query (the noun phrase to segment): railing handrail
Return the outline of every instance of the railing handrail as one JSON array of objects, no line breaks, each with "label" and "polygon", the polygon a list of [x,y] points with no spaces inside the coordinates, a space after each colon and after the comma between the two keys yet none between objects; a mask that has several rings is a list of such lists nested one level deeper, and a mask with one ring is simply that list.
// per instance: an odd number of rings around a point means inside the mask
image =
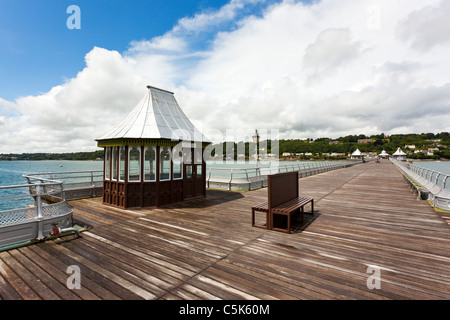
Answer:
[{"label": "railing handrail", "polygon": [[[4,189],[19,188],[23,188],[30,187],[30,184],[24,184],[20,185],[14,185],[4,186],[0,186],[0,189]],[[40,185],[45,186],[49,185],[48,186],[61,184],[63,183],[59,181],[55,181],[54,183],[47,182],[43,183],[37,183]]]},{"label": "railing handrail", "polygon": [[233,184],[239,184],[244,185],[248,184],[249,190],[256,188],[263,187],[268,175],[276,174],[282,172],[290,172],[297,171],[302,173],[301,178],[305,172],[307,176],[323,172],[340,168],[344,168],[356,164],[356,162],[352,163],[344,161],[337,162],[333,161],[307,162],[306,161],[301,163],[287,163],[274,165],[262,166],[244,167],[236,167],[229,164],[229,167],[221,167],[207,166],[207,179],[206,183],[209,188],[212,183],[223,183],[227,185],[228,190],[231,190]]},{"label": "railing handrail", "polygon": [[[438,179],[439,181],[438,177],[442,177],[443,184],[442,188],[446,189],[445,188],[446,184],[445,183],[448,178],[450,175],[432,169],[423,167],[413,164],[407,164],[403,162],[401,162],[397,160],[392,160],[393,163],[398,166],[402,166],[405,170],[411,171],[416,175],[435,185],[437,185]],[[434,174],[436,176],[433,178]],[[431,173],[430,175],[428,174]]]},{"label": "railing handrail", "polygon": [[32,175],[33,176],[42,175],[59,174],[65,174],[82,173],[99,172],[103,173],[103,170],[85,170],[81,171],[69,171],[53,172],[35,173],[26,174],[23,176],[28,176]]}]

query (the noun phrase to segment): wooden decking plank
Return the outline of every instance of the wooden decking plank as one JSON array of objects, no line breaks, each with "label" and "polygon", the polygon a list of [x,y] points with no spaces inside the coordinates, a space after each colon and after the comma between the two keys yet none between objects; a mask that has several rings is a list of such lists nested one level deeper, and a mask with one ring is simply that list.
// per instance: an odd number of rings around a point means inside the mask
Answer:
[{"label": "wooden decking plank", "polygon": [[[101,284],[91,280],[87,275],[86,270],[82,269],[81,271],[82,275],[82,285],[80,290],[76,289],[81,298],[86,299],[93,300],[97,300],[97,297],[101,299],[108,300],[118,300],[119,297],[106,289],[105,287],[100,285]],[[69,266],[74,264],[69,261],[68,262],[68,258],[60,254],[56,256],[48,252],[41,247],[43,246],[36,245],[26,248],[28,249],[43,259],[47,261],[51,261],[52,266],[53,266],[59,270],[67,276],[70,276],[66,273]]]},{"label": "wooden decking plank", "polygon": [[[27,267],[21,264],[13,255],[17,256],[17,255],[21,254],[16,250],[12,250],[15,252],[4,252],[0,253],[0,257],[9,267],[20,278],[20,282],[16,277],[16,284],[21,287],[22,290],[28,294],[31,294],[34,298],[35,294],[44,300],[61,300],[61,298],[56,294],[38,278],[33,275],[27,268]],[[31,289],[33,292],[32,294]]]},{"label": "wooden decking plank", "polygon": [[259,268],[275,274],[281,279],[289,278],[291,283],[296,283],[298,287],[302,289],[303,294],[310,295],[315,297],[326,296],[337,298],[345,296],[351,299],[361,299],[366,298],[379,299],[380,295],[365,291],[366,277],[355,279],[352,273],[350,278],[347,269],[339,270],[335,270],[318,265],[316,260],[308,259],[307,255],[300,258],[297,256],[280,256],[276,254],[261,256],[266,252],[257,250],[251,250],[251,248],[245,248],[245,251],[239,252],[245,259],[241,258],[241,261],[247,259],[255,267],[260,266]]},{"label": "wooden decking plank", "polygon": [[[0,270],[0,300],[22,300],[22,298],[19,294],[15,289],[2,275],[7,273],[3,270],[3,272]],[[3,265],[3,263],[0,258],[0,269],[1,269]]]},{"label": "wooden decking plank", "polygon": [[[190,284],[186,282],[179,288],[181,288],[187,292],[194,295],[199,297],[200,299],[211,300],[221,300],[221,298],[197,287]],[[177,290],[176,288],[175,292]]]},{"label": "wooden decking plank", "polygon": [[294,297],[300,300],[314,300],[321,299],[325,300],[337,298],[337,294],[328,295],[325,289],[320,295],[305,288],[296,281],[291,279],[287,276],[284,276],[266,266],[257,264],[261,262],[249,260],[247,256],[243,256],[234,254],[233,257],[222,260],[219,264],[221,267],[225,265],[234,269],[238,270],[239,274],[248,277],[257,283],[276,288],[284,294]]},{"label": "wooden decking plank", "polygon": [[130,300],[140,299],[134,292],[130,291],[128,284],[122,285],[121,279],[118,277],[86,259],[78,255],[72,251],[59,245],[54,245],[49,248],[44,249],[51,251],[61,259],[70,265],[74,265],[80,267],[81,279],[81,285],[84,285],[84,279],[87,278],[99,284],[100,286],[105,288],[121,299]]},{"label": "wooden decking plank", "polygon": [[6,252],[0,252],[0,271],[1,275],[5,278],[9,285],[15,289],[18,295],[25,300],[41,300],[38,294],[34,292],[32,288],[21,279],[5,261],[5,260],[9,260],[9,254]]},{"label": "wooden decking plank", "polygon": [[136,247],[141,247],[143,251],[152,255],[156,256],[161,263],[168,265],[167,260],[175,262],[174,267],[180,266],[185,274],[190,274],[189,269],[196,271],[203,268],[204,263],[210,262],[215,260],[213,257],[202,254],[199,250],[194,251],[188,250],[187,245],[181,242],[177,243],[173,241],[166,241],[163,237],[136,231],[135,228],[123,226],[118,227],[113,226],[108,229],[108,234],[103,234],[104,238],[110,235],[114,236],[114,241],[119,241],[123,244],[132,244]]},{"label": "wooden decking plank", "polygon": [[[329,241],[312,236],[313,240],[308,237],[303,237],[301,246],[298,246],[297,250],[304,251],[306,250],[312,252],[316,255],[332,256],[336,259],[341,259],[357,261],[361,261],[361,254],[363,254],[367,264],[374,264],[375,260],[379,266],[383,266],[386,269],[393,269],[397,272],[397,276],[402,277],[403,274],[407,274],[410,277],[425,278],[429,282],[429,286],[433,288],[438,288],[446,284],[450,283],[450,275],[441,274],[445,271],[445,267],[441,267],[433,263],[431,272],[427,271],[429,264],[424,263],[418,264],[415,256],[408,258],[403,255],[393,254],[389,255],[384,251],[373,248],[369,245],[365,245],[360,243],[358,247],[348,243],[343,244],[338,241]],[[274,247],[269,247],[268,250],[279,250],[279,246]],[[292,245],[289,243],[282,243],[283,246]],[[444,279],[449,279],[449,281],[441,281]],[[291,244],[296,245],[293,241]]]},{"label": "wooden decking plank", "polygon": [[140,254],[136,255],[132,252],[117,248],[118,247],[109,246],[104,242],[95,238],[92,238],[87,245],[91,246],[95,246],[97,250],[102,252],[106,254],[112,258],[120,261],[136,268],[141,271],[145,272],[154,277],[153,281],[162,288],[167,290],[168,289],[178,285],[183,281],[171,275],[170,272],[164,272],[168,269],[144,259]]},{"label": "wooden decking plank", "polygon": [[[173,278],[168,279],[168,277],[161,273],[156,274],[156,270],[148,268],[133,257],[129,255],[122,255],[116,251],[111,251],[110,248],[105,247],[95,241],[91,241],[85,245],[97,251],[96,255],[97,255],[108,264],[116,267],[129,273],[137,278],[138,285],[146,281],[148,289],[155,293],[155,295],[161,296],[165,294],[165,290],[171,289],[175,285],[181,283]],[[171,283],[164,280],[162,278],[169,280],[176,283]]]},{"label": "wooden decking plank", "polygon": [[[371,263],[355,259],[341,258],[337,259],[329,255],[322,255],[307,249],[302,248],[294,253],[279,247],[275,247],[265,244],[263,250],[260,255],[263,256],[275,251],[277,257],[281,255],[282,262],[279,267],[286,266],[297,272],[296,270],[301,270],[310,269],[311,275],[307,278],[314,277],[314,274],[320,266],[331,266],[330,273],[334,273],[338,272],[342,275],[337,279],[333,279],[333,283],[339,283],[341,279],[347,278],[347,283],[355,282],[356,279],[361,279],[354,285],[363,290],[366,285],[366,281],[369,275],[365,273],[368,267]],[[404,273],[400,273],[396,270],[388,268],[381,264],[378,264],[382,269],[383,282],[398,283],[402,278],[402,285],[406,287],[414,286],[419,290],[436,297],[440,296],[439,290],[445,295],[446,286],[442,283],[430,282],[426,286],[420,283],[421,278],[411,274]],[[302,261],[307,261],[312,262],[314,267],[308,268],[303,265]],[[290,261],[295,261],[298,256],[298,263],[291,264]],[[323,274],[328,274],[324,270]],[[246,250],[251,249],[247,246]],[[396,298],[391,296],[390,298]]]},{"label": "wooden decking plank", "polygon": [[183,300],[203,300],[200,297],[193,294],[192,293],[180,288],[177,288],[173,290],[172,289],[171,294],[176,296]]},{"label": "wooden decking plank", "polygon": [[[47,260],[43,258],[35,252],[29,247],[20,248],[20,252],[21,252],[34,264],[38,266],[44,270],[53,277],[55,282],[57,281],[66,287],[69,274],[64,272],[62,270],[55,266],[55,259]],[[93,293],[84,285],[79,289],[70,291],[82,299],[93,300],[97,300],[100,298]],[[74,300],[70,297],[66,298],[62,293],[61,295],[63,299],[69,299]],[[48,284],[53,288],[53,281]]]},{"label": "wooden decking plank", "polygon": [[159,296],[151,291],[154,287],[125,270],[119,268],[114,265],[112,265],[105,260],[105,256],[93,250],[87,246],[81,248],[75,244],[68,244],[64,248],[70,250],[72,255],[81,262],[81,261],[92,269],[100,270],[102,274],[130,292],[136,295],[135,299],[143,299],[148,300],[155,299]]},{"label": "wooden decking plank", "polygon": [[166,226],[158,227],[154,227],[140,221],[138,222],[129,222],[137,231],[141,230],[145,233],[154,237],[159,237],[172,244],[178,245],[185,249],[200,253],[203,255],[211,256],[215,259],[220,259],[225,253],[230,251],[231,249],[223,245],[215,244],[211,242],[206,242],[204,237],[201,235],[183,232],[183,230],[177,229],[169,229],[171,228]]},{"label": "wooden decking plank", "polygon": [[[23,265],[37,278],[48,288],[56,295],[60,298],[64,300],[81,300],[74,292],[67,288],[66,284],[62,285],[64,284],[54,279],[54,274],[48,272],[48,269],[43,269],[37,264],[31,260],[25,255],[23,250],[15,250],[10,253],[19,263]],[[44,299],[54,299],[56,298],[47,297]]]},{"label": "wooden decking plank", "polygon": [[292,299],[294,298],[289,296],[282,294],[274,288],[269,288],[261,285],[257,283],[251,281],[245,278],[222,270],[215,267],[211,267],[206,270],[203,274],[214,280],[225,283],[230,286],[238,289],[249,294],[255,295],[258,299],[265,300]]},{"label": "wooden decking plank", "polygon": [[171,257],[164,254],[164,251],[158,252],[151,247],[149,247],[147,243],[142,243],[135,239],[121,239],[120,236],[115,237],[115,234],[110,234],[109,232],[102,234],[102,236],[92,233],[85,233],[90,237],[97,239],[110,245],[113,247],[123,250],[127,250],[132,253],[150,262],[160,269],[165,268],[167,273],[178,279],[185,279],[194,275],[200,268],[188,264]]},{"label": "wooden decking plank", "polygon": [[187,283],[193,287],[197,288],[197,289],[205,292],[209,295],[216,297],[222,300],[240,300],[243,298],[239,295],[231,292],[224,286],[215,286],[208,282],[208,278],[199,275],[195,277],[188,280]]}]

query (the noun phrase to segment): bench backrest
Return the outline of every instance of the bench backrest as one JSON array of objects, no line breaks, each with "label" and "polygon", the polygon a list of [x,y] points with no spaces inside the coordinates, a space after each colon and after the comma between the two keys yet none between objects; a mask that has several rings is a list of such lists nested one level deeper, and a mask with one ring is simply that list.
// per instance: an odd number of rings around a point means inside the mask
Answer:
[{"label": "bench backrest", "polygon": [[294,172],[289,172],[276,174],[268,176],[268,207],[272,208],[298,197],[299,193],[298,172],[296,171]]}]

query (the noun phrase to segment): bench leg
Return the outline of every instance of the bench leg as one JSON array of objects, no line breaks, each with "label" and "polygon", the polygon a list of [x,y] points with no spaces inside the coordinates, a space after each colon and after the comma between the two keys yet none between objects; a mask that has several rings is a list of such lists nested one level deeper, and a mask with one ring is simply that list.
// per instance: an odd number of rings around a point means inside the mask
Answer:
[{"label": "bench leg", "polygon": [[290,233],[291,227],[291,214],[290,212],[287,216],[287,221],[288,219],[287,224],[287,233]]},{"label": "bench leg", "polygon": [[269,229],[269,212],[265,212],[266,214],[266,226],[264,227],[265,226],[260,226],[255,224],[255,212],[256,210],[252,208],[252,227],[256,227],[264,229]]}]

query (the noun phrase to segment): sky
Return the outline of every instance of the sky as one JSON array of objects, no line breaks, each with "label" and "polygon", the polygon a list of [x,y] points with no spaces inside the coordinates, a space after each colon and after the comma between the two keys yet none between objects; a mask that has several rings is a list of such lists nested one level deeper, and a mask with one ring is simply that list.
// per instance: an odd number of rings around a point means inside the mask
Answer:
[{"label": "sky", "polygon": [[204,134],[214,142],[233,139],[237,141],[250,139],[256,128],[261,132],[277,132],[280,139],[335,138],[352,134],[400,134],[450,131],[450,5],[448,0],[318,0],[314,1],[286,0],[175,1],[73,0],[0,0],[0,153],[65,152],[93,151],[97,149],[95,140],[116,126],[139,102],[150,85],[172,91],[184,112]]}]

